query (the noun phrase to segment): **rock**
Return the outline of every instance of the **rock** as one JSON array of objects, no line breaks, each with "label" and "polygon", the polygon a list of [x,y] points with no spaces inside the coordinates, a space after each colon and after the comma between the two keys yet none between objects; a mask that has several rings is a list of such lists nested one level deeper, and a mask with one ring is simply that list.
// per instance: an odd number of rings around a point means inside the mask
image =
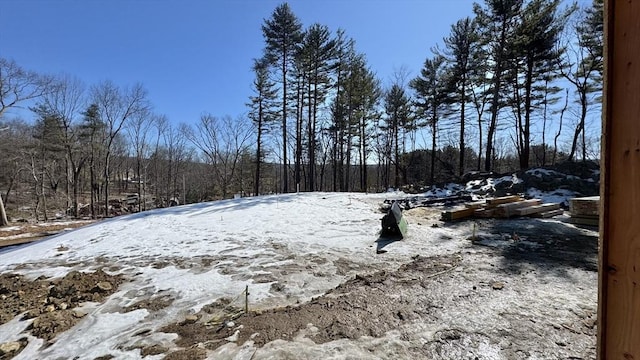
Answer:
[{"label": "rock", "polygon": [[58,307],[60,308],[58,309],[65,310],[68,308],[68,304],[64,302],[60,303]]},{"label": "rock", "polygon": [[20,350],[22,346],[20,342],[14,341],[12,342],[8,342],[0,344],[0,355],[3,355],[16,352]]},{"label": "rock", "polygon": [[281,292],[285,290],[285,286],[284,285],[277,282],[276,283],[272,283],[270,287],[271,290],[277,292]]},{"label": "rock", "polygon": [[235,323],[232,321],[230,321],[226,323],[227,327],[231,328],[235,326]]},{"label": "rock", "polygon": [[88,314],[80,310],[73,310],[71,314],[72,314],[73,317],[78,318],[82,318]]},{"label": "rock", "polygon": [[22,320],[32,319],[35,318],[40,315],[40,311],[36,309],[30,309],[23,315]]},{"label": "rock", "polygon": [[101,291],[106,292],[111,291],[113,288],[112,284],[110,282],[104,281],[102,281],[98,283],[96,287]]},{"label": "rock", "polygon": [[72,283],[62,283],[54,285],[49,291],[49,296],[53,298],[61,298],[59,299],[65,298],[65,297],[74,295],[77,291],[75,287]]},{"label": "rock", "polygon": [[45,309],[45,311],[50,313],[55,311],[55,306],[53,305],[48,305]]},{"label": "rock", "polygon": [[504,287],[504,283],[500,282],[495,282],[492,284],[492,288],[495,290],[502,290]]},{"label": "rock", "polygon": [[187,324],[191,324],[197,322],[198,320],[198,316],[196,315],[190,314],[192,315],[186,315],[184,321],[180,324],[184,325]]}]

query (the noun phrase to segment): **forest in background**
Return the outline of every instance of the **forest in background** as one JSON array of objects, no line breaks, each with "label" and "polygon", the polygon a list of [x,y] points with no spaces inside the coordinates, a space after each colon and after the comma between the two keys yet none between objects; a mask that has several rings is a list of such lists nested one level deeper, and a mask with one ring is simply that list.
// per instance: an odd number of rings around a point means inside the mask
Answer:
[{"label": "forest in background", "polygon": [[[440,43],[432,46],[418,75],[410,78],[408,69],[397,69],[391,82],[385,87],[345,29],[331,29],[319,23],[304,27],[286,2],[278,6],[261,26],[266,46],[254,61],[253,95],[247,100],[247,113],[236,117],[205,114],[193,124],[176,124],[155,111],[143,84],[122,85],[107,81],[89,86],[71,75],[52,76],[29,71],[10,59],[0,58],[0,224],[7,225],[6,206],[11,217],[44,220],[65,215],[98,217],[116,215],[114,200],[132,197],[130,211],[246,195],[298,191],[378,191],[410,185],[420,187],[457,179],[469,171],[504,172],[567,161],[597,160],[599,156],[599,131],[603,62],[603,1],[595,0],[586,8],[550,0],[488,0],[474,5],[474,16],[458,20]],[[6,118],[7,110],[29,103],[33,119]]]}]

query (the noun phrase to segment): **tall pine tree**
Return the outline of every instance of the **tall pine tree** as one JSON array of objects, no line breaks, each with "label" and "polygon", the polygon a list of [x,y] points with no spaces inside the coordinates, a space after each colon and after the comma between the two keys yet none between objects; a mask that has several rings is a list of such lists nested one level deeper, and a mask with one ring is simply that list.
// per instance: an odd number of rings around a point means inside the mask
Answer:
[{"label": "tall pine tree", "polygon": [[266,20],[262,27],[263,35],[266,43],[265,52],[265,59],[280,72],[281,80],[281,90],[282,112],[281,110],[282,124],[283,164],[285,170],[283,176],[282,192],[289,192],[288,179],[287,142],[287,118],[289,110],[287,106],[288,90],[287,86],[288,82],[287,74],[295,58],[296,48],[302,40],[303,36],[301,23],[292,11],[287,3],[283,3],[276,8],[272,14],[271,18]]},{"label": "tall pine tree", "polygon": [[431,151],[430,156],[430,182],[432,185],[435,181],[435,159],[437,143],[437,137],[439,121],[446,104],[446,81],[444,61],[444,57],[440,55],[436,55],[432,58],[426,59],[420,75],[410,82],[410,86],[416,93],[415,105],[417,109],[417,115],[426,121],[430,128],[432,137]]},{"label": "tall pine tree", "polygon": [[264,59],[254,60],[253,70],[255,74],[253,85],[254,96],[251,96],[249,105],[250,109],[249,116],[255,126],[257,134],[256,155],[256,164],[254,188],[254,195],[260,195],[261,171],[261,164],[263,160],[263,134],[267,132],[275,117],[274,107],[277,91],[274,84],[269,77],[268,65]]},{"label": "tall pine tree", "polygon": [[485,165],[485,170],[489,172],[492,168],[492,160],[494,153],[494,138],[498,124],[498,116],[504,105],[502,97],[505,85],[504,76],[508,67],[509,49],[512,45],[515,35],[515,30],[523,4],[523,0],[485,0],[486,6],[482,7],[478,4],[474,4],[474,9],[485,50],[489,56],[489,60],[492,65],[491,69],[490,86],[491,97],[490,102],[490,117],[486,144]]},{"label": "tall pine tree", "polygon": [[603,59],[603,0],[593,0],[592,5],[578,13],[573,31],[577,39],[577,44],[567,44],[569,55],[561,66],[563,76],[574,86],[577,97],[577,102],[580,106],[579,119],[573,134],[570,152],[568,157],[570,161],[575,159],[578,146],[578,141],[582,134],[582,158],[586,159],[586,143],[585,128],[587,114],[591,106],[600,102],[600,93],[602,89]]},{"label": "tall pine tree", "polygon": [[444,39],[445,46],[444,53],[446,59],[449,65],[450,73],[448,77],[448,86],[450,93],[449,101],[459,107],[459,120],[460,124],[459,141],[460,145],[459,166],[459,175],[462,176],[465,170],[465,141],[466,109],[470,98],[469,94],[472,89],[472,82],[476,74],[477,70],[482,69],[481,64],[479,36],[476,31],[476,24],[471,18],[467,17],[459,21],[451,27],[451,32],[449,36]]},{"label": "tall pine tree", "polygon": [[318,24],[313,24],[305,33],[303,43],[300,49],[300,59],[304,69],[307,88],[307,131],[308,181],[308,190],[312,191],[316,190],[315,177],[316,179],[316,158],[318,119],[318,106],[324,102],[329,92],[331,84],[331,71],[335,65],[336,51],[336,40],[332,39],[328,27]]},{"label": "tall pine tree", "polygon": [[537,85],[544,84],[547,76],[555,71],[561,54],[557,49],[559,35],[564,26],[568,14],[558,14],[559,2],[550,0],[532,0],[525,7],[522,13],[521,20],[516,30],[516,38],[511,49],[510,61],[512,65],[508,73],[508,80],[511,86],[513,95],[511,103],[516,115],[517,129],[517,145],[520,168],[525,169],[529,167],[531,136],[532,115],[537,105],[543,101],[544,89]]}]

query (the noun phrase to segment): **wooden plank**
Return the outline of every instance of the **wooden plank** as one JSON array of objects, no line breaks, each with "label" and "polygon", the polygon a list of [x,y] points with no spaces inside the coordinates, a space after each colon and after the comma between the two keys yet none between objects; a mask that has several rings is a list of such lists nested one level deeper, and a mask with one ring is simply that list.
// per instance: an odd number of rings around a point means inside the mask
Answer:
[{"label": "wooden plank", "polygon": [[600,196],[595,196],[593,197],[573,198],[569,200],[570,210],[571,214],[582,215],[599,215],[599,210]]},{"label": "wooden plank", "polygon": [[602,151],[601,162],[604,168],[601,173],[601,216],[600,243],[598,318],[598,358],[603,359],[640,359],[640,281],[640,187],[640,120],[640,59],[640,7],[638,1],[627,1],[605,0],[605,63],[603,103]]},{"label": "wooden plank", "polygon": [[474,213],[475,218],[476,217],[483,218],[490,218],[494,216],[495,209],[476,209]]},{"label": "wooden plank", "polygon": [[572,213],[571,218],[583,219],[594,220],[598,220],[599,218],[599,216],[589,215],[573,215]]},{"label": "wooden plank", "polygon": [[556,216],[565,214],[563,209],[555,209],[557,210],[553,210],[537,213],[532,214],[533,217],[542,218],[550,218]]},{"label": "wooden plank", "polygon": [[460,219],[470,217],[474,215],[475,209],[470,208],[467,208],[458,210],[450,211],[446,211],[441,214],[443,220],[448,221]]},{"label": "wooden plank", "polygon": [[547,203],[538,205],[530,206],[514,210],[514,214],[517,216],[522,216],[554,210],[558,209],[562,206],[558,203]]},{"label": "wooden plank", "polygon": [[516,195],[511,195],[513,196],[508,196],[495,198],[486,200],[486,204],[492,206],[496,206],[502,204],[510,203],[520,201],[523,199],[520,196]]},{"label": "wooden plank", "polygon": [[39,237],[35,236],[37,237],[31,237],[19,238],[8,240],[0,240],[0,248],[11,246],[19,245],[33,242],[42,240],[46,237]]},{"label": "wooden plank", "polygon": [[512,203],[508,203],[499,205],[495,208],[495,216],[500,217],[507,217],[514,216],[516,210],[521,208],[538,205],[542,204],[542,200],[538,199],[533,199],[529,200],[526,200]]},{"label": "wooden plank", "polygon": [[486,204],[485,202],[472,202],[474,203],[469,203],[465,204],[465,206],[466,208],[479,209],[483,208]]},{"label": "wooden plank", "polygon": [[599,219],[582,218],[578,217],[571,217],[569,220],[570,223],[582,225],[597,226],[599,226]]}]

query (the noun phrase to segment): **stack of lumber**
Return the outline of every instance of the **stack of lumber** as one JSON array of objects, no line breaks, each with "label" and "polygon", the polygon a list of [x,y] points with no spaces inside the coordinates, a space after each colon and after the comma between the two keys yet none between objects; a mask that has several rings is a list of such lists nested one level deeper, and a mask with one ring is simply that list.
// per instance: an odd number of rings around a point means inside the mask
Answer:
[{"label": "stack of lumber", "polygon": [[442,219],[448,221],[472,217],[485,218],[507,218],[515,216],[527,216],[547,218],[562,214],[563,212],[558,203],[549,203],[543,204],[541,199],[534,199],[526,200],[517,195],[488,199],[482,202],[475,202],[466,204],[464,209],[442,212]]},{"label": "stack of lumber", "polygon": [[599,226],[599,214],[600,196],[588,197],[574,198],[569,200],[571,220],[570,221],[575,224],[595,226]]}]

